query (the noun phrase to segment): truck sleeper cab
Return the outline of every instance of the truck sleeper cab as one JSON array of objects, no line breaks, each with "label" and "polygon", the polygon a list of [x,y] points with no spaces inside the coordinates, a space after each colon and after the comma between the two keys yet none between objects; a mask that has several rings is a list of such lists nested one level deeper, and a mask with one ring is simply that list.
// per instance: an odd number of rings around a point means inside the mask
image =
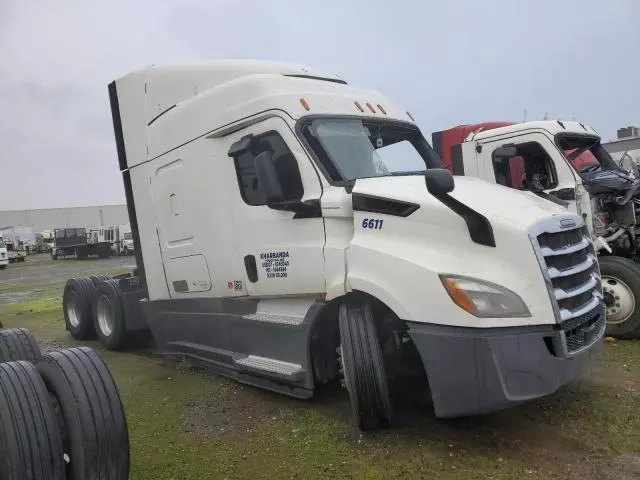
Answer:
[{"label": "truck sleeper cab", "polygon": [[[595,252],[580,217],[546,201],[471,178],[455,178],[447,172],[407,112],[376,92],[352,87],[337,76],[303,67],[268,62],[226,61],[176,67],[153,67],[130,74],[109,85],[116,141],[134,241],[140,291],[130,296],[139,306],[122,305],[125,312],[141,309],[159,351],[186,356],[238,381],[301,398],[311,397],[315,388],[343,377],[360,428],[389,425],[396,395],[416,395],[429,388],[437,416],[461,416],[491,411],[549,394],[590,367],[604,331],[604,313]],[[110,319],[113,330],[102,332],[101,339],[141,327],[129,312]],[[407,379],[415,380],[418,386],[399,394]]]},{"label": "truck sleeper cab", "polygon": [[564,121],[536,121],[517,124],[494,122],[460,126],[433,134],[433,143],[449,169],[458,175],[468,175],[536,195],[558,204],[582,216],[594,239],[597,251],[600,256],[601,280],[606,306],[607,334],[621,338],[640,336],[640,309],[634,308],[640,301],[640,268],[635,260],[640,253],[640,228],[638,219],[637,200],[640,193],[640,180],[621,168],[600,143],[600,136],[590,127],[581,123]]}]

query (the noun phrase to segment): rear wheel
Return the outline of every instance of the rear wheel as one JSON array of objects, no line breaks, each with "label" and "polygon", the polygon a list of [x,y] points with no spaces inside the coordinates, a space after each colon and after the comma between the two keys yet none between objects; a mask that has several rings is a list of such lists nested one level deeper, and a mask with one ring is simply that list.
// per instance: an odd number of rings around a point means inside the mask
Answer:
[{"label": "rear wheel", "polygon": [[372,307],[366,300],[349,300],[340,305],[339,312],[339,322],[341,342],[340,351],[345,383],[348,391],[354,417],[360,429],[365,430],[377,428],[389,428],[393,414],[386,373]]},{"label": "rear wheel", "polygon": [[8,266],[5,264],[1,265],[0,266],[0,270],[3,270]]},{"label": "rear wheel", "polygon": [[63,309],[66,327],[72,337],[78,340],[83,340],[91,338],[95,338],[95,333],[93,319],[92,304],[96,289],[94,284],[89,278],[83,277],[69,279],[65,286],[63,297]]},{"label": "rear wheel", "polygon": [[602,288],[606,307],[606,335],[621,338],[632,338],[640,335],[640,310],[636,307],[640,299],[640,266],[631,260],[616,256],[604,256],[599,258]]},{"label": "rear wheel", "polygon": [[0,363],[4,362],[24,360],[25,361],[36,361],[41,355],[40,349],[35,339],[27,329],[21,328],[17,329],[0,330]]},{"label": "rear wheel", "polygon": [[126,327],[120,292],[118,287],[119,283],[115,278],[101,282],[97,289],[93,304],[93,314],[95,321],[95,330],[100,341],[105,348],[112,350],[120,350],[126,346],[127,337]]},{"label": "rear wheel", "polygon": [[35,367],[30,363],[21,361],[0,364],[0,453],[0,475],[3,480],[29,480],[33,479],[48,480],[65,480],[65,473],[63,459],[63,450],[57,421],[49,394]]}]

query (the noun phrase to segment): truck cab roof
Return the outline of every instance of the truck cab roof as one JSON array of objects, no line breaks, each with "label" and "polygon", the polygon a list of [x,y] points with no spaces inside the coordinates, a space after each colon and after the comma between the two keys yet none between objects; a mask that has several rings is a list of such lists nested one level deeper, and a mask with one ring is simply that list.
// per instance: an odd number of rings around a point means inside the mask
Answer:
[{"label": "truck cab roof", "polygon": [[487,138],[521,132],[524,130],[544,130],[553,135],[561,133],[571,133],[599,135],[594,129],[582,123],[572,121],[550,120],[535,121],[520,123],[508,124],[497,127],[493,127],[496,123],[476,124],[477,129],[469,133],[464,141],[481,140]]},{"label": "truck cab roof", "polygon": [[[363,116],[394,119],[413,123],[407,112],[376,91],[353,88],[338,76],[302,66],[273,62],[238,60],[209,62],[202,65],[181,65],[173,67],[152,67],[134,72],[112,83],[109,88],[116,91],[120,110],[126,155],[126,164],[120,164],[121,171],[143,163],[201,136],[222,136],[247,125],[238,124],[238,119],[254,118],[258,115],[269,116],[275,111],[285,112],[290,118],[297,119],[303,116],[325,114]],[[146,139],[146,143],[134,139]]]}]

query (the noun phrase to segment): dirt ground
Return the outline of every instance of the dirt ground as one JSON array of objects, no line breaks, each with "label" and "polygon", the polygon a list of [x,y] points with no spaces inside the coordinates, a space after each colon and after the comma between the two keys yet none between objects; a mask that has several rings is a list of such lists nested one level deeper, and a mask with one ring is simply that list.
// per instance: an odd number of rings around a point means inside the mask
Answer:
[{"label": "dirt ground", "polygon": [[[150,349],[120,353],[104,351],[97,342],[83,342],[99,351],[108,363],[123,397],[130,431],[132,454],[132,479],[323,479],[328,478],[403,479],[436,478],[450,480],[489,479],[513,479],[628,480],[640,478],[640,341],[619,341],[605,345],[601,364],[585,378],[540,401],[482,417],[447,420],[437,420],[429,409],[398,411],[394,429],[384,432],[361,434],[351,423],[348,399],[344,391],[322,390],[310,401],[301,401],[249,387],[194,369],[182,360],[157,356]],[[65,333],[61,305],[62,289],[67,278],[99,273],[117,274],[133,268],[133,258],[76,261],[66,260],[51,261],[47,256],[33,256],[0,272],[0,319],[6,328],[22,326],[31,329],[44,350],[79,345]]]}]

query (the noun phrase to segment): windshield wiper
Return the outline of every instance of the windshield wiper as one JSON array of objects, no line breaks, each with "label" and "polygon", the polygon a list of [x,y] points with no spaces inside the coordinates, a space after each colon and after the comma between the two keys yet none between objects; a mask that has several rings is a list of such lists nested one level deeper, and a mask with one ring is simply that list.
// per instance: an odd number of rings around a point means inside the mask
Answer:
[{"label": "windshield wiper", "polygon": [[404,176],[419,175],[423,175],[426,173],[426,169],[421,171],[400,171],[390,172],[391,177],[392,176]]}]

